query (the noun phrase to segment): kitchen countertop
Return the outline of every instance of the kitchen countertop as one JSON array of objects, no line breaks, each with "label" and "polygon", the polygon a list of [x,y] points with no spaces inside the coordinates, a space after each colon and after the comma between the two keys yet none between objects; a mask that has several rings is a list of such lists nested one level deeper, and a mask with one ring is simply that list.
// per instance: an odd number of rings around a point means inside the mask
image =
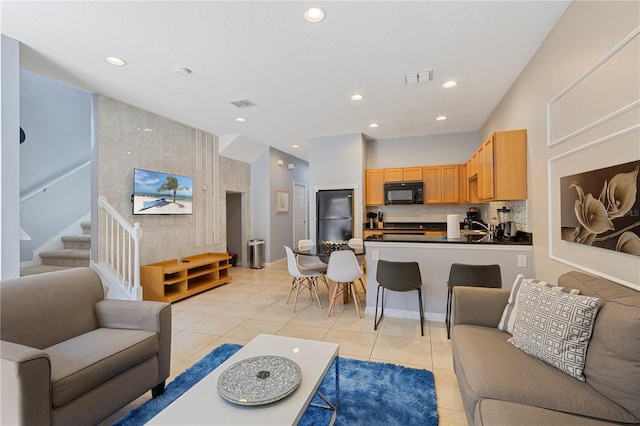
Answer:
[{"label": "kitchen countertop", "polygon": [[374,230],[389,231],[397,230],[418,231],[445,231],[447,226],[446,222],[383,222],[383,226],[381,229],[376,227],[372,228],[364,227],[364,230],[369,230],[376,231]]},{"label": "kitchen countertop", "polygon": [[527,235],[517,241],[505,239],[490,239],[488,235],[484,235],[473,234],[463,235],[458,239],[447,239],[446,236],[432,236],[409,234],[401,234],[386,233],[381,235],[373,235],[366,238],[364,242],[395,242],[402,243],[407,242],[416,243],[435,243],[485,245],[509,245],[532,246],[532,241],[531,234],[523,233]]}]

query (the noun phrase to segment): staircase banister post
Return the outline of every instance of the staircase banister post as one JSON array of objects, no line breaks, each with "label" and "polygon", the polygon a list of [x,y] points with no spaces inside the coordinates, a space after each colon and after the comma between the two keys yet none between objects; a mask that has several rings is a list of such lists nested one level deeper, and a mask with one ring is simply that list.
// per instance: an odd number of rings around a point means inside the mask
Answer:
[{"label": "staircase banister post", "polygon": [[[142,230],[139,222],[135,222],[133,227],[132,234],[134,241],[134,288],[140,295],[140,299],[142,299],[142,295],[140,280],[140,270],[139,247],[139,241],[142,235]],[[137,290],[140,289],[140,291]]]}]

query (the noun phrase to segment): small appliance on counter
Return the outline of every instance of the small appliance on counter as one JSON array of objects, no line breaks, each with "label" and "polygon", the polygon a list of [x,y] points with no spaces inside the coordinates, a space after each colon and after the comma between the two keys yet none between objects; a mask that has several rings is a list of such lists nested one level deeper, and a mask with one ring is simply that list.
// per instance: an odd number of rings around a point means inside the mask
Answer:
[{"label": "small appliance on counter", "polygon": [[517,239],[518,230],[515,222],[511,220],[511,209],[509,209],[505,206],[501,207],[503,208],[497,209],[498,217],[499,222],[497,232],[497,239]]},{"label": "small appliance on counter", "polygon": [[485,229],[481,226],[477,223],[485,224],[481,219],[481,212],[474,207],[470,207],[467,212],[464,221],[464,227],[470,230],[481,229]]},{"label": "small appliance on counter", "polygon": [[366,226],[370,229],[374,229],[376,227],[375,220],[377,218],[377,214],[374,212],[368,212],[367,214],[368,222],[368,226]]}]

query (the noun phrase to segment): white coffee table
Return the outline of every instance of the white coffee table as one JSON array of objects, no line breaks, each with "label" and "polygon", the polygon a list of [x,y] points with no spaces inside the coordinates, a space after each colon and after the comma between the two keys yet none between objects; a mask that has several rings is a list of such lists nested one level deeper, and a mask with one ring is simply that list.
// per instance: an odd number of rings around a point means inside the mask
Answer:
[{"label": "white coffee table", "polygon": [[[339,406],[338,354],[339,344],[273,335],[260,334],[172,403],[150,420],[148,424],[159,425],[297,425],[316,392],[328,404],[325,408],[333,409],[334,414],[330,424],[334,422]],[[241,360],[262,355],[275,355],[291,359],[299,365],[302,375],[300,385],[294,392],[283,399],[270,404],[254,406],[239,405],[227,401],[220,396],[217,386],[219,376],[230,366]],[[336,384],[336,400],[334,404],[317,390],[335,358],[335,366]]]}]

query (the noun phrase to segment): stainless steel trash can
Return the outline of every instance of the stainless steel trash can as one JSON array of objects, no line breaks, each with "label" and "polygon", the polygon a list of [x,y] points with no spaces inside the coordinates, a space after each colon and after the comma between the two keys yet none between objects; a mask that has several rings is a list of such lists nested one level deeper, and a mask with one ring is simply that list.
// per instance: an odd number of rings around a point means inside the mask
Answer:
[{"label": "stainless steel trash can", "polygon": [[249,260],[250,268],[255,269],[260,269],[264,267],[264,255],[265,241],[262,239],[251,239],[249,242]]}]

